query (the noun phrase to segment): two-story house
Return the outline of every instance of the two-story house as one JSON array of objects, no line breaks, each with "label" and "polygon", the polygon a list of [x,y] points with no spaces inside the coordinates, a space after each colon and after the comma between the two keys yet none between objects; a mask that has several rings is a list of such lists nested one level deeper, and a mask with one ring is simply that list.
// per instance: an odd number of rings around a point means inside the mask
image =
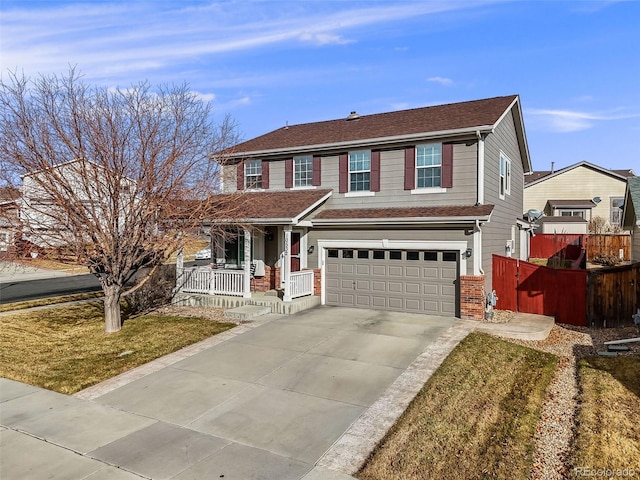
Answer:
[{"label": "two-story house", "polygon": [[558,170],[553,169],[546,171],[537,171],[525,176],[524,203],[525,211],[532,209],[544,212],[546,216],[538,220],[542,228],[536,231],[540,233],[572,233],[587,234],[589,221],[596,217],[600,217],[608,230],[615,230],[621,227],[623,201],[628,177],[635,175],[632,170],[610,170],[588,162],[582,161]]},{"label": "two-story house", "polygon": [[[483,318],[486,292],[492,288],[492,254],[526,256],[530,225],[523,220],[523,176],[531,167],[519,96],[508,96],[371,115],[350,114],[342,119],[286,126],[235,146],[225,157],[226,179],[223,190],[229,195],[237,195],[241,205],[236,213],[243,226],[238,234],[217,243],[215,254],[219,263],[241,265],[247,257],[263,261],[272,280],[271,287],[284,288],[284,300],[291,299],[293,286],[289,280],[298,271],[315,272],[316,291],[323,304],[478,318]],[[213,217],[212,222],[223,223],[229,219]]]}]

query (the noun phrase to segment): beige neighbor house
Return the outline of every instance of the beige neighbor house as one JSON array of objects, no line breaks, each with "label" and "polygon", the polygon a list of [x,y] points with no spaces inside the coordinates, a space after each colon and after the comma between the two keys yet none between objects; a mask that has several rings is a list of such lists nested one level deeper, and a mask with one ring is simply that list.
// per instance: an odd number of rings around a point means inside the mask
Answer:
[{"label": "beige neighbor house", "polygon": [[627,178],[634,175],[633,170],[609,170],[587,162],[582,161],[559,170],[537,171],[525,175],[524,196],[524,211],[533,210],[544,212],[546,216],[539,220],[541,227],[536,233],[587,233],[589,220],[596,217],[602,217],[606,222],[605,229],[612,231],[620,228],[622,217],[621,206],[624,198]]},{"label": "beige neighbor house", "polygon": [[[523,220],[523,174],[532,170],[519,97],[515,95],[371,115],[350,114],[342,119],[286,126],[233,147],[226,160],[226,172],[235,178],[224,183],[225,195],[236,195],[248,209],[236,212],[243,226],[230,237],[213,241],[217,280],[212,281],[210,292],[250,297],[253,290],[282,288],[285,302],[304,294],[319,295],[322,304],[391,310],[481,319],[484,314],[486,292],[492,288],[492,254],[527,256],[530,223]],[[235,264],[239,269],[236,282],[225,277]],[[212,222],[223,225],[228,219],[213,217]]]},{"label": "beige neighbor house", "polygon": [[631,256],[632,262],[640,262],[640,177],[634,176],[628,178],[626,191],[624,199],[623,212],[623,228],[630,231],[631,235]]}]

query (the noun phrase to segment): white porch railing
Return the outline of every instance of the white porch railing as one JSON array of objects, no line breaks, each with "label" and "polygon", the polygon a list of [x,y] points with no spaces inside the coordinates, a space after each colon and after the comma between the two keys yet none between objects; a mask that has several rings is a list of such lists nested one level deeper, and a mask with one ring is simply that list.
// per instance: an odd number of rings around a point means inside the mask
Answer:
[{"label": "white porch railing", "polygon": [[308,295],[313,295],[314,291],[314,274],[313,270],[304,270],[306,271],[292,272],[290,274],[290,282],[291,298],[295,298]]},{"label": "white porch railing", "polygon": [[232,270],[215,270],[208,267],[193,267],[184,269],[181,276],[182,280],[181,285],[177,285],[179,291],[187,293],[192,293],[217,294],[235,296],[243,296],[243,280],[244,272]]},{"label": "white porch railing", "polygon": [[212,274],[211,287],[209,293],[212,294],[218,294],[236,296],[243,296],[243,285],[244,271],[218,270],[211,270]]}]

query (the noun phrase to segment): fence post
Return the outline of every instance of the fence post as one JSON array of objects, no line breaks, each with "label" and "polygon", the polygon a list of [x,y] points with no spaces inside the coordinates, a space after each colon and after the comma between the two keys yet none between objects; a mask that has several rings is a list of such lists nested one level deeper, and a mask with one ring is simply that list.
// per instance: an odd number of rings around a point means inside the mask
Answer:
[{"label": "fence post", "polygon": [[180,250],[177,255],[176,268],[176,285],[174,289],[174,295],[179,292],[182,288],[184,279],[183,280],[184,266],[184,259],[182,250]]}]

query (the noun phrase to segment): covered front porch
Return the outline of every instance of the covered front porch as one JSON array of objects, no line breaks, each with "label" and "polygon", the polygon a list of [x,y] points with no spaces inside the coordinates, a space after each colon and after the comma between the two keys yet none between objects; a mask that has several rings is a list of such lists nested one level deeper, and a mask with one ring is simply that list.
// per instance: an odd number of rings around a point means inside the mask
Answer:
[{"label": "covered front porch", "polygon": [[212,218],[209,225],[211,229],[211,262],[208,266],[184,267],[181,258],[178,262],[176,291],[181,293],[250,298],[259,292],[270,292],[285,302],[306,296],[319,295],[320,281],[319,270],[307,267],[307,256],[313,252],[315,246],[308,243],[310,223],[304,219],[328,198],[332,191],[320,190],[272,192],[253,192],[243,194],[240,200],[247,210],[242,216],[233,222],[226,218]]}]

